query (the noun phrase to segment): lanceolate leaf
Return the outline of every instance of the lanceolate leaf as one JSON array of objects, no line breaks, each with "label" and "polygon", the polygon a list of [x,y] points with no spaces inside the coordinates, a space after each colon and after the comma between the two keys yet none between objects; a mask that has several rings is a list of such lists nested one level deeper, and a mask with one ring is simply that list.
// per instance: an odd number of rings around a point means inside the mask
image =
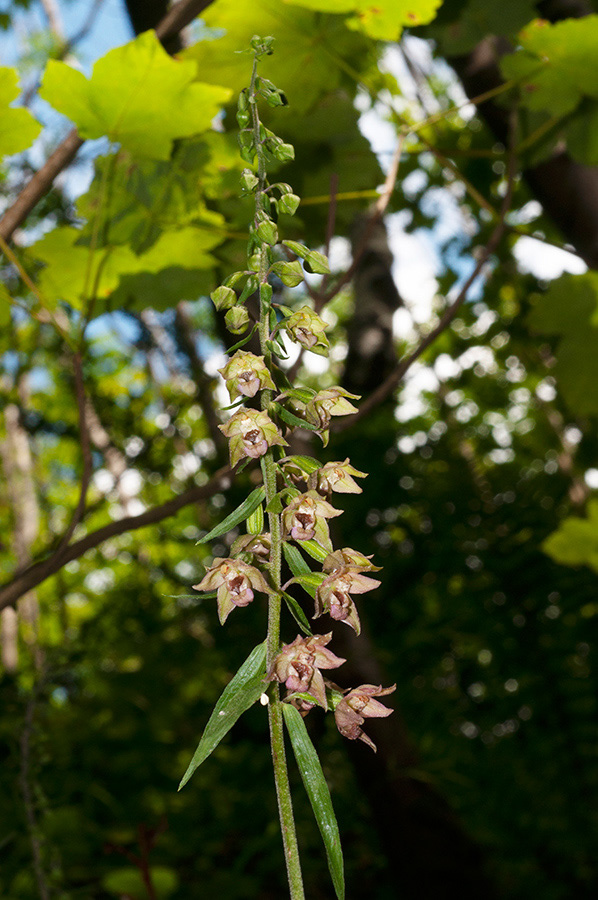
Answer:
[{"label": "lanceolate leaf", "polygon": [[295,577],[308,574],[312,571],[309,566],[297,548],[290,543],[284,542],[283,545],[283,553],[291,571]]},{"label": "lanceolate leaf", "polygon": [[316,573],[312,572],[308,564],[295,546],[285,541],[282,546],[285,558],[294,577],[312,598],[315,598],[317,588],[321,582],[326,577],[321,573]]},{"label": "lanceolate leaf", "polygon": [[317,589],[327,577],[324,573],[309,572],[301,575],[295,576],[295,581],[303,587],[313,596]]},{"label": "lanceolate leaf", "polygon": [[313,633],[306,616],[297,600],[283,590],[282,595],[288,608],[298,625],[305,634],[312,635]]},{"label": "lanceolate leaf", "polygon": [[263,501],[265,497],[265,489],[263,485],[254,490],[237,508],[218,525],[196,543],[205,543],[224,534],[233,528],[252,514]]},{"label": "lanceolate leaf", "polygon": [[316,752],[307,732],[304,721],[297,709],[290,704],[284,703],[282,708],[284,718],[300,773],[324,842],[329,869],[338,900],[343,900],[345,893],[343,859],[338,826],[332,805],[329,790]]},{"label": "lanceolate leaf", "polygon": [[[256,323],[250,332],[245,336],[238,342],[226,351],[228,355],[232,355],[236,350],[241,348],[249,342],[253,336],[258,326],[258,323]],[[238,473],[241,470],[237,470]]]},{"label": "lanceolate leaf", "polygon": [[179,790],[188,782],[194,772],[212,752],[243,713],[258,700],[264,689],[264,682],[266,671],[266,647],[265,642],[253,648],[254,649],[224,690],[212,713],[191,761],[179,785]]}]

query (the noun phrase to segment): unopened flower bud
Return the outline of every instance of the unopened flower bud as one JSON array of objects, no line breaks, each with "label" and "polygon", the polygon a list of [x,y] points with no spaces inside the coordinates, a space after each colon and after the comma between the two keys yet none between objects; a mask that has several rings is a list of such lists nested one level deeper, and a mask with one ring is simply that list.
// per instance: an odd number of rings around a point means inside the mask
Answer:
[{"label": "unopened flower bud", "polygon": [[276,159],[283,162],[295,159],[295,154],[293,145],[283,142],[277,144],[271,148],[271,152]]},{"label": "unopened flower bud", "polygon": [[298,208],[300,203],[300,197],[292,193],[282,195],[278,202],[278,209],[279,213],[283,213],[289,215],[294,215]]},{"label": "unopened flower bud", "polygon": [[260,240],[273,247],[278,241],[278,232],[275,223],[270,218],[266,217],[259,223],[257,230],[257,234]]},{"label": "unopened flower bud", "polygon": [[226,310],[232,308],[237,302],[237,296],[235,292],[232,288],[222,285],[209,294],[217,310]]},{"label": "unopened flower bud", "polygon": [[258,177],[249,169],[245,169],[242,173],[240,180],[242,189],[248,192],[253,192],[258,185],[259,181]]},{"label": "unopened flower bud", "polygon": [[280,261],[274,263],[271,268],[273,273],[288,287],[295,287],[301,283],[304,279],[304,274],[301,265],[298,261]]},{"label": "unopened flower bud", "polygon": [[225,321],[227,329],[234,334],[241,334],[246,331],[250,320],[247,309],[243,306],[238,305],[228,310],[225,315]]}]

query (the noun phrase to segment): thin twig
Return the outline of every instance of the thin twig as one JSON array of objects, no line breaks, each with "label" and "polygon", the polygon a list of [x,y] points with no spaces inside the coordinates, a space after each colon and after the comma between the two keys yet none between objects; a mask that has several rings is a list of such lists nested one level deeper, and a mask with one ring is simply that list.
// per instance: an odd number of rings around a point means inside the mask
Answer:
[{"label": "thin twig", "polygon": [[374,206],[367,225],[364,231],[360,244],[355,253],[351,264],[344,274],[334,282],[330,290],[319,295],[319,309],[329,302],[353,277],[368,244],[369,239],[376,224],[383,216],[389,203],[397,181],[401,156],[406,135],[399,135],[397,146],[380,195]]},{"label": "thin twig", "polygon": [[361,403],[358,413],[344,420],[336,420],[334,431],[342,431],[359,421],[378,405],[396,388],[413,364],[450,324],[465,301],[471,286],[479,276],[488,260],[497,247],[508,228],[505,220],[511,204],[515,174],[515,154],[512,144],[514,129],[512,124],[511,129],[511,144],[507,166],[507,187],[500,210],[498,222],[482,252],[474,269],[463,285],[454,301],[448,306],[437,325],[420,342],[410,355],[401,361],[387,379]]}]

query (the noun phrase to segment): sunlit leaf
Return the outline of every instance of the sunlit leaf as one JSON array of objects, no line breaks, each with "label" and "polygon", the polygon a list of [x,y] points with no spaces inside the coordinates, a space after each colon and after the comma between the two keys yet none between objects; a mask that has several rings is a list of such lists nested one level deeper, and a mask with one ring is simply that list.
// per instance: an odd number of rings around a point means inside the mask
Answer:
[{"label": "sunlit leaf", "polygon": [[19,96],[18,77],[15,69],[8,67],[0,67],[0,154],[5,155],[17,153],[29,147],[41,131],[41,125],[34,119],[29,110],[21,108],[13,108],[9,105]]},{"label": "sunlit leaf", "polygon": [[347,30],[342,19],[335,17],[315,16],[314,12],[286,5],[277,0],[257,0],[249,5],[243,5],[233,0],[214,0],[203,13],[202,20],[211,28],[217,29],[213,39],[201,41],[183,52],[182,58],[196,60],[199,65],[197,76],[205,80],[229,85],[237,92],[246,86],[251,65],[249,56],[235,52],[248,46],[253,34],[272,35],[275,39],[275,52],[260,62],[260,73],[269,79],[287,95],[290,107],[295,113],[306,112],[324,92],[334,90],[346,78],[341,60],[350,60],[354,67],[367,58],[369,50],[363,39]]},{"label": "sunlit leaf", "polygon": [[587,512],[587,518],[572,516],[563,520],[558,529],[546,538],[542,545],[543,550],[554,560],[561,564],[575,567],[585,565],[598,572],[598,501],[589,501]]},{"label": "sunlit leaf", "polygon": [[284,0],[284,2],[314,10],[331,13],[355,13],[347,22],[348,27],[363,32],[372,38],[382,40],[397,40],[403,28],[425,24],[433,20],[442,0]]},{"label": "sunlit leaf", "polygon": [[523,85],[520,92],[520,103],[531,110],[545,110],[554,115],[562,115],[573,110],[584,96],[598,98],[598,58],[596,51],[598,40],[598,15],[589,15],[582,18],[568,19],[553,24],[541,19],[534,20],[519,33],[520,50],[503,58],[501,66],[505,78],[523,78]]},{"label": "sunlit leaf", "polygon": [[137,156],[168,160],[175,139],[192,135],[207,130],[221,105],[230,99],[232,91],[219,85],[198,83],[196,67],[191,60],[183,61],[172,59],[163,48],[153,31],[148,31],[123,46],[111,50],[95,63],[91,78],[87,79],[83,73],[62,62],[50,59],[43,78],[40,96],[73,121],[84,138],[109,137]]},{"label": "sunlit leaf", "polygon": [[[84,243],[79,243],[83,232],[71,227],[61,227],[50,232],[30,248],[29,254],[47,264],[40,275],[39,286],[45,298],[66,301],[76,309],[83,309],[86,301],[93,297],[104,300],[117,290],[116,299],[124,306],[163,308],[180,299],[196,299],[201,289],[197,282],[197,273],[214,265],[214,258],[207,252],[220,242],[220,236],[206,229],[190,227],[163,233],[145,254],[137,255],[126,245],[99,247],[93,251]],[[173,276],[173,270],[188,270],[194,273],[189,279],[184,292]]]}]

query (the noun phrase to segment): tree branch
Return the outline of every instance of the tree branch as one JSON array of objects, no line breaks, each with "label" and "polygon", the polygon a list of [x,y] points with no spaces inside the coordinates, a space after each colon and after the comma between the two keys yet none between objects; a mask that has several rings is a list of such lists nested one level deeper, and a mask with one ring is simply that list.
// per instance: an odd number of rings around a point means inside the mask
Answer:
[{"label": "tree branch", "polygon": [[24,594],[57,572],[67,563],[78,558],[89,550],[93,549],[108,539],[133,530],[157,523],[177,513],[180,509],[197,502],[207,499],[230,485],[231,468],[227,465],[218,470],[212,479],[204,485],[195,486],[166,502],[150,509],[139,515],[127,517],[110,523],[68,546],[60,555],[55,553],[47,559],[30,566],[0,588],[0,609],[13,605]]}]

